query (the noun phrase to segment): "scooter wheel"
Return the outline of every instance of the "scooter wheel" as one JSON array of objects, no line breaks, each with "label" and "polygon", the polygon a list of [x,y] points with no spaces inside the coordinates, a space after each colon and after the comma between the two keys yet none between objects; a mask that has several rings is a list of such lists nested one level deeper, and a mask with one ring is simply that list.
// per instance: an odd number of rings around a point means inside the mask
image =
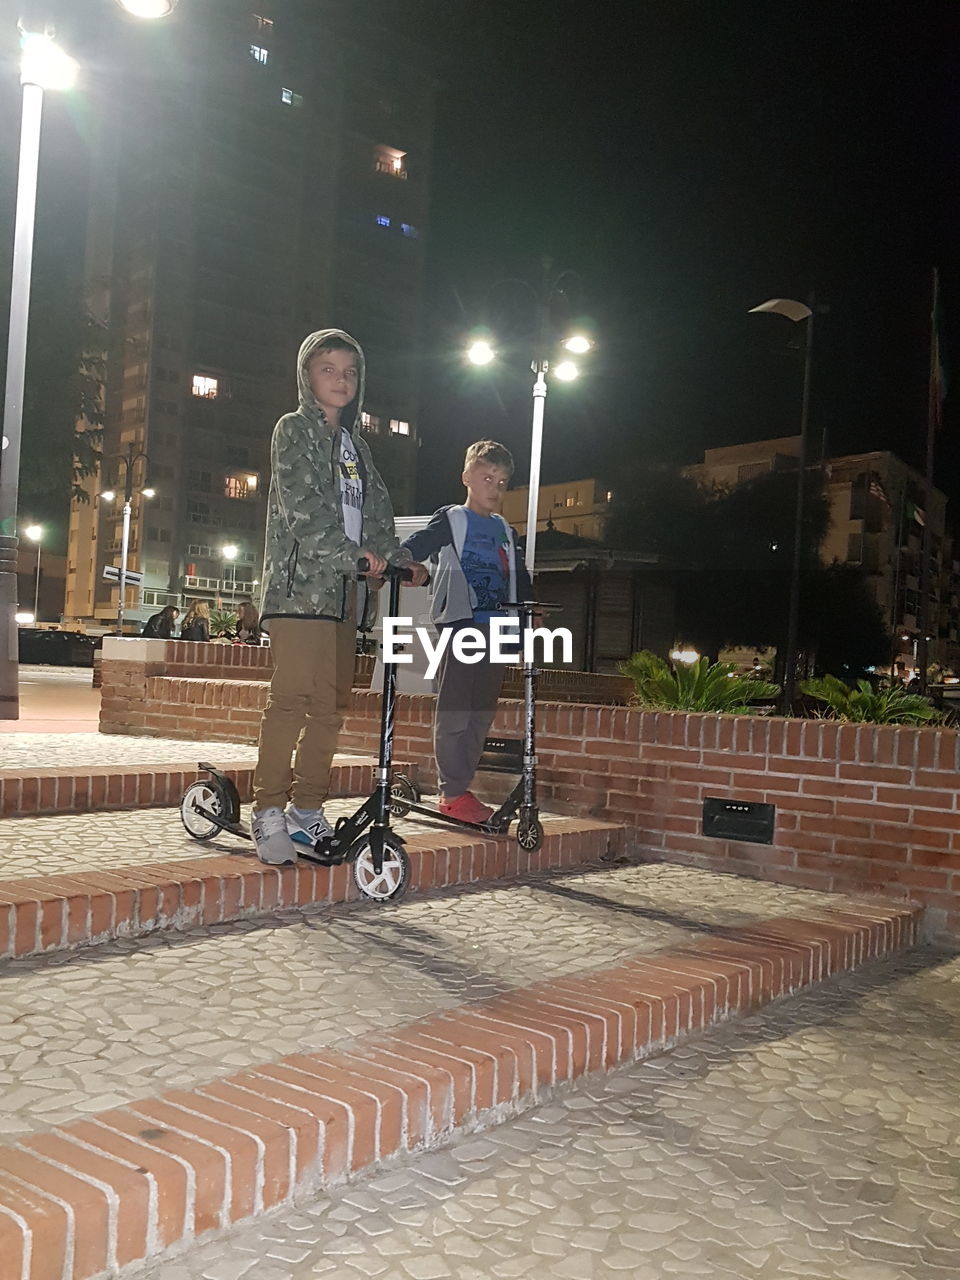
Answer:
[{"label": "scooter wheel", "polygon": [[392,778],[390,796],[390,814],[396,818],[403,818],[409,813],[411,804],[419,803],[421,796],[418,788],[404,775],[397,774]]},{"label": "scooter wheel", "polygon": [[359,851],[353,863],[354,880],[361,895],[375,902],[399,901],[409,887],[410,865],[408,857],[401,843],[387,836],[384,841],[382,870],[379,875],[375,872],[371,845],[368,838],[362,838]]},{"label": "scooter wheel", "polygon": [[544,833],[542,825],[536,817],[523,817],[519,820],[516,837],[521,848],[530,852],[538,850],[543,843]]},{"label": "scooter wheel", "polygon": [[201,810],[227,818],[225,801],[220,789],[208,780],[199,780],[190,784],[185,791],[180,803],[180,817],[185,830],[195,841],[209,841],[223,829],[220,825],[204,814]]}]

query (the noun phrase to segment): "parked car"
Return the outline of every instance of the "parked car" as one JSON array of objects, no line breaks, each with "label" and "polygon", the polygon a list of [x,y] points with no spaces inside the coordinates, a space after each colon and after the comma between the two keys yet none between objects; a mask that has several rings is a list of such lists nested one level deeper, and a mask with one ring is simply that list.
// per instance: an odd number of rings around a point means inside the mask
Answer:
[{"label": "parked car", "polygon": [[93,666],[95,651],[102,647],[102,636],[91,636],[83,632],[21,627],[18,632],[19,646],[19,662],[25,664],[40,664],[66,666]]}]

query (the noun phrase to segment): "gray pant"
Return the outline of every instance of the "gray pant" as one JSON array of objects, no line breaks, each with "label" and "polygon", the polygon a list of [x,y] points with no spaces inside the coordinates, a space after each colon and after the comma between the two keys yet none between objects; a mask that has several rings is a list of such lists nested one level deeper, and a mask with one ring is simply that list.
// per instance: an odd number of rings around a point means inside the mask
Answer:
[{"label": "gray pant", "polygon": [[[434,747],[440,789],[446,799],[451,800],[469,790],[491,725],[495,716],[505,669],[503,665],[491,663],[485,653],[481,662],[469,664],[459,662],[451,653],[453,640],[453,635],[440,661],[434,732]],[[462,623],[450,628],[454,633],[474,624]]]}]

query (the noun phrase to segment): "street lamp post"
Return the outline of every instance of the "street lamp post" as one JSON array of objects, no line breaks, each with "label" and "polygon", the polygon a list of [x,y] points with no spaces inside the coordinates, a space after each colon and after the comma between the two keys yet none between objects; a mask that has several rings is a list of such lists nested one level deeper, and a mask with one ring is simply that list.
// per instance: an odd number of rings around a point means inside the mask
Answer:
[{"label": "street lamp post", "polygon": [[[504,280],[499,284],[519,286],[534,298],[537,316],[535,355],[530,369],[534,373],[527,519],[525,545],[525,564],[532,580],[534,574],[545,405],[548,389],[548,374],[566,382],[575,379],[580,371],[573,360],[565,359],[551,365],[551,351],[555,344],[551,307],[562,293],[564,281],[576,278],[575,273],[566,269],[550,280],[550,263],[548,259],[544,264],[544,283],[539,291],[524,280]],[[487,339],[478,339],[471,344],[467,352],[468,360],[479,366],[490,364],[497,356],[493,346]],[[563,350],[575,354],[586,354],[594,344],[584,334],[570,334],[560,345]]]},{"label": "street lamp post", "polygon": [[34,617],[35,623],[39,621],[39,612],[38,608],[41,570],[41,550],[44,528],[39,525],[31,525],[24,530],[25,536],[36,544],[35,588]]},{"label": "street lamp post", "polygon": [[38,32],[21,31],[21,70],[22,102],[19,160],[11,284],[3,426],[0,442],[0,719],[19,718],[18,675],[18,648],[15,623],[17,538],[16,524],[30,296],[41,126],[44,89],[68,89],[76,78],[77,64],[56,45],[50,31]]},{"label": "street lamp post", "polygon": [[[18,670],[18,645],[15,619],[17,599],[16,572],[17,548],[16,525],[29,312],[43,97],[45,90],[68,90],[75,82],[79,65],[55,44],[51,28],[41,31],[26,30],[21,23],[21,65],[22,105],[10,301],[3,425],[0,437],[0,719],[19,719]],[[180,0],[117,0],[121,7],[134,17],[158,18],[170,15]]]},{"label": "street lamp post", "polygon": [[[230,564],[231,568],[230,590],[231,602],[231,606],[235,604],[236,590],[236,559],[239,553],[239,548],[233,544],[227,544],[222,549],[222,554],[224,562]],[[227,581],[225,567],[224,565],[224,576],[223,578],[225,585]]]},{"label": "street lamp post", "polygon": [[796,323],[805,320],[804,363],[800,423],[800,454],[794,517],[794,540],[790,582],[782,706],[783,715],[790,715],[794,704],[799,644],[799,625],[802,558],[802,533],[805,505],[806,473],[808,458],[810,397],[812,364],[812,347],[815,305],[812,293],[809,305],[790,299],[772,299],[751,309],[749,313],[769,313],[782,315]]},{"label": "street lamp post", "polygon": [[[122,636],[123,632],[130,532],[135,469],[138,461],[143,460],[145,472],[149,459],[145,452],[137,450],[132,442],[128,447],[126,454],[118,455],[118,463],[122,471],[124,486],[123,492],[124,498],[122,512],[121,559],[119,570],[119,592],[117,614],[117,635]],[[144,487],[139,490],[142,496],[149,499],[154,496],[155,490]],[[114,490],[106,490],[99,496],[109,501],[117,497]]]}]

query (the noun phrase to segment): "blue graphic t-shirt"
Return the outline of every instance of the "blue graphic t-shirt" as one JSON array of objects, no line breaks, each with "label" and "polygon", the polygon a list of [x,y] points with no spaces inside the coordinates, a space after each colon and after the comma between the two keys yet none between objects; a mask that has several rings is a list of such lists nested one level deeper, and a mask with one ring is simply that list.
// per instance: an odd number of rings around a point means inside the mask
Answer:
[{"label": "blue graphic t-shirt", "polygon": [[468,583],[475,593],[476,603],[473,614],[474,625],[485,626],[494,612],[509,598],[509,537],[504,523],[496,517],[480,515],[467,509],[467,528],[460,560]]}]

